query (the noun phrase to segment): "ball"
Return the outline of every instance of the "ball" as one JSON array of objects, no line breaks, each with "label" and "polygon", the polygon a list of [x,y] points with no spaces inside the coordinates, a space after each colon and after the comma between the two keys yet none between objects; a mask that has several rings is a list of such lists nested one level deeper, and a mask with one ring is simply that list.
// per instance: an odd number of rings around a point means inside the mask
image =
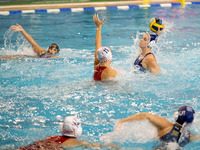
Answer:
[{"label": "ball", "polygon": [[164,24],[162,20],[162,19],[155,17],[154,17],[150,19],[149,23],[149,27],[151,31],[156,32],[158,31],[158,28],[159,26],[161,31],[164,27]]}]

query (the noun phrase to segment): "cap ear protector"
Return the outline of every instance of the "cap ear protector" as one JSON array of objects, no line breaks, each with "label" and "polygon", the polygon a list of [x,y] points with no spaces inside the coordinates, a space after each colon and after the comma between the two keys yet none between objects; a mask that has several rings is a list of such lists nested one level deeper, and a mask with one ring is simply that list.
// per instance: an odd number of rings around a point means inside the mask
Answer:
[{"label": "cap ear protector", "polygon": [[157,32],[159,27],[160,27],[160,31],[161,30],[165,27],[164,26],[162,19],[156,18],[158,17],[154,17],[150,19],[149,23],[149,27],[151,31],[156,32]]},{"label": "cap ear protector", "polygon": [[155,33],[147,33],[149,36],[149,45],[148,43],[147,47],[153,47],[157,41],[157,39],[158,35]]},{"label": "cap ear protector", "polygon": [[174,121],[176,122],[178,118],[178,112],[175,112],[174,115]]}]

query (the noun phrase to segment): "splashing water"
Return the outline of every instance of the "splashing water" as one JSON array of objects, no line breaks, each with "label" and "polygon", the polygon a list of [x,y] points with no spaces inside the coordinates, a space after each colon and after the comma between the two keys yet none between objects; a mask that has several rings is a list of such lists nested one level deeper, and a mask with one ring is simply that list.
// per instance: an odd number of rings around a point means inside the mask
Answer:
[{"label": "splashing water", "polygon": [[30,44],[29,43],[22,34],[21,32],[17,32],[15,35],[15,33],[10,27],[6,32],[4,36],[4,48],[2,48],[1,52],[0,50],[0,55],[23,55],[32,56],[36,56],[36,55],[33,51]]},{"label": "splashing water", "polygon": [[[13,43],[11,42],[11,38],[14,33],[15,32],[11,30],[13,29],[9,28],[6,32],[4,36],[4,45],[5,49],[10,50],[16,48],[14,47],[13,46],[11,43]],[[10,43],[11,44],[8,44],[6,43]]]},{"label": "splashing water", "polygon": [[154,141],[158,139],[157,134],[157,129],[148,121],[135,121],[137,122],[132,122],[124,123],[119,130],[108,133],[104,135],[100,138],[101,142],[102,142],[105,144],[110,144],[116,142],[122,144],[132,142],[141,143],[145,143],[150,141]]}]

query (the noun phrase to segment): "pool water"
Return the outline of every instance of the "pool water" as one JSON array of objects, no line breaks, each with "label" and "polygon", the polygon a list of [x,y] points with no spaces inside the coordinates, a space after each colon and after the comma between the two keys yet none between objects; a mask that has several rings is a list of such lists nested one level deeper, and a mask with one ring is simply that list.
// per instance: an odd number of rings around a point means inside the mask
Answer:
[{"label": "pool water", "polygon": [[[179,107],[185,104],[192,106],[195,110],[196,114],[194,122],[189,130],[195,134],[200,134],[200,130],[199,126],[200,120],[199,112],[200,104],[200,69],[199,71],[200,61],[199,55],[200,49],[200,5],[187,5],[185,9],[178,6],[167,8],[154,7],[150,8],[137,8],[126,10],[103,10],[97,11],[101,19],[105,19],[102,31],[102,45],[110,47],[113,53],[113,58],[112,67],[119,71],[119,75],[114,81],[106,83],[96,83],[92,80],[94,56],[96,27],[92,17],[95,11],[71,12],[46,14],[46,13],[0,16],[1,24],[0,37],[0,55],[25,55],[35,56],[30,46],[20,33],[14,33],[8,28],[12,25],[18,23],[31,35],[40,46],[47,49],[50,44],[55,42],[59,44],[61,48],[59,59],[37,59],[31,58],[7,60],[0,60],[1,65],[0,70],[1,74],[0,91],[0,149],[14,149],[18,147],[32,143],[39,139],[43,139],[47,136],[60,134],[59,125],[63,120],[65,116],[72,115],[77,113],[80,117],[82,121],[83,133],[79,139],[91,142],[98,142],[102,144],[108,144],[112,142],[127,149],[152,149],[157,142],[156,131],[149,122],[141,122],[126,124],[120,135],[113,132],[115,126],[118,120],[140,112],[148,112],[165,117],[169,120],[173,122],[173,114]],[[162,69],[161,74],[157,77],[149,73],[139,73],[133,68],[133,64],[139,53],[138,44],[141,37],[144,32],[148,31],[148,22],[153,16],[157,16],[163,19],[166,26],[165,31],[159,38],[159,41],[152,51],[155,55],[159,65]],[[197,140],[186,145],[183,149],[188,149],[197,150],[200,146],[200,141]],[[171,150],[175,147],[171,145]]]}]

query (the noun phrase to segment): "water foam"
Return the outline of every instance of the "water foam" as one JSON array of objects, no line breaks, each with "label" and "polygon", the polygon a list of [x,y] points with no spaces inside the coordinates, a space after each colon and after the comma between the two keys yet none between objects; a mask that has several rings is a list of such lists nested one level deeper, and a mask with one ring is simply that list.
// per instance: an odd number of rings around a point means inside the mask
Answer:
[{"label": "water foam", "polygon": [[148,121],[136,121],[134,122],[128,122],[123,124],[119,130],[116,130],[112,132],[108,133],[104,135],[100,138],[101,142],[102,142],[105,144],[109,144],[115,142],[123,144],[126,143],[145,143],[151,141],[157,140],[158,139],[157,134],[157,129]]},{"label": "water foam", "polygon": [[0,51],[0,55],[23,55],[32,56],[36,56],[36,55],[33,51],[31,45],[29,43],[22,34],[23,33],[19,32],[15,34],[15,33],[10,27],[6,32],[4,36],[4,46]]}]

